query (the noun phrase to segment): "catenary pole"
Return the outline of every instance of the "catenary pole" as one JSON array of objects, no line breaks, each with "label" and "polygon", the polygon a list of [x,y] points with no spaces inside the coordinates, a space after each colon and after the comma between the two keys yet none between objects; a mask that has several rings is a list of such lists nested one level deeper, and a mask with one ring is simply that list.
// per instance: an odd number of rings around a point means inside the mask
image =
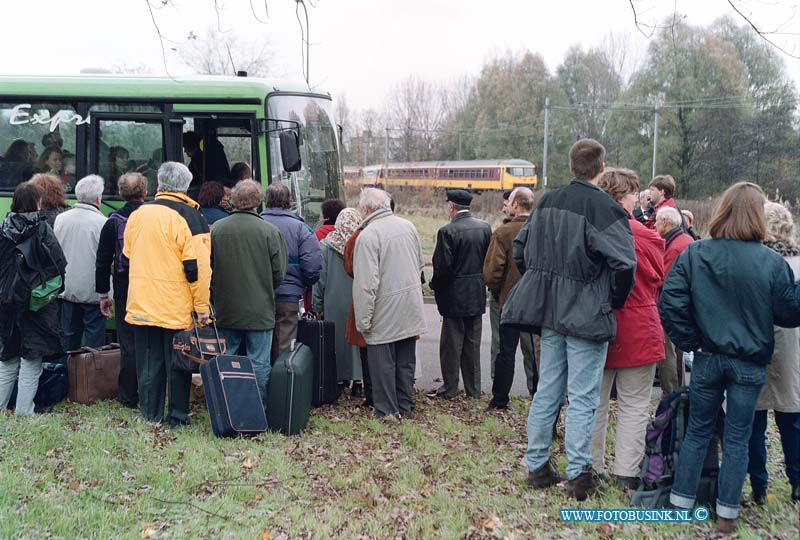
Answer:
[{"label": "catenary pole", "polygon": [[547,163],[548,159],[549,119],[550,101],[548,96],[545,100],[544,133],[543,160],[542,166],[543,186],[543,191],[546,191],[547,185]]},{"label": "catenary pole", "polygon": [[657,151],[658,139],[658,126],[659,122],[660,106],[657,100],[655,107],[654,124],[653,151],[652,170],[652,174],[651,178],[654,178],[656,175]]}]

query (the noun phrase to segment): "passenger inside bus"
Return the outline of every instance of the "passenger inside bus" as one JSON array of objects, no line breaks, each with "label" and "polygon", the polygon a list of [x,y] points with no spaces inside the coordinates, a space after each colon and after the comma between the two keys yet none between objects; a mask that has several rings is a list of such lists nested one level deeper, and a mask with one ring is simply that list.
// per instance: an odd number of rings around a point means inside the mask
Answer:
[{"label": "passenger inside bus", "polygon": [[33,173],[37,158],[34,144],[28,142],[23,139],[15,139],[10,145],[0,161],[0,186],[4,189],[13,189],[21,182],[31,177]]},{"label": "passenger inside bus", "polygon": [[203,181],[212,180],[228,183],[231,172],[223,146],[216,137],[210,135],[204,140],[201,134],[194,131],[188,131],[183,134],[183,150],[190,159],[188,166],[193,176],[188,193],[195,199]]},{"label": "passenger inside bus", "polygon": [[35,172],[46,173],[53,174],[60,177],[62,172],[63,164],[63,153],[61,149],[55,146],[45,148],[45,149],[42,153],[35,168]]},{"label": "passenger inside bus", "polygon": [[233,186],[237,183],[242,180],[248,179],[252,179],[252,171],[251,167],[247,164],[243,162],[237,162],[232,166],[231,171],[231,185]]},{"label": "passenger inside bus", "polygon": [[104,178],[105,182],[104,194],[117,194],[117,181],[122,174],[131,170],[130,153],[124,146],[111,146],[108,151],[108,156],[107,161],[101,171],[100,175]]}]

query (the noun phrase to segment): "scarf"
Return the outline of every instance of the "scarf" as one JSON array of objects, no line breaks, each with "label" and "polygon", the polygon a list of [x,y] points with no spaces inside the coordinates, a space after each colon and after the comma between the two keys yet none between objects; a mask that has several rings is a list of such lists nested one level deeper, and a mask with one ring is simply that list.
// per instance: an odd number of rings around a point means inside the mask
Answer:
[{"label": "scarf", "polygon": [[796,256],[800,255],[800,248],[796,245],[792,243],[786,243],[778,241],[779,242],[764,242],[764,245],[775,251],[784,257]]},{"label": "scarf", "polygon": [[346,208],[341,211],[336,220],[334,231],[327,235],[322,242],[328,245],[341,255],[343,255],[344,248],[347,241],[359,227],[361,225],[362,219],[360,212],[353,208]]}]

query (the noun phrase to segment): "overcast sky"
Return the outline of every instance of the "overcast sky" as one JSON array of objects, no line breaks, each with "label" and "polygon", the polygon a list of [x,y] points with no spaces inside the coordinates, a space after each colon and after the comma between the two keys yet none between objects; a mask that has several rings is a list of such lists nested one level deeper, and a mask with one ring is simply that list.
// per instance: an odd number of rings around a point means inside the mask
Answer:
[{"label": "overcast sky", "polygon": [[[311,81],[335,94],[345,93],[351,108],[379,107],[394,84],[410,75],[447,82],[465,73],[477,74],[485,61],[506,51],[530,50],[541,53],[551,71],[555,69],[570,46],[578,44],[588,47],[598,43],[611,32],[627,35],[635,47],[643,51],[649,41],[636,30],[629,0],[306,0],[310,17]],[[0,72],[6,74],[73,74],[87,67],[110,67],[117,64],[146,65],[156,74],[164,74],[161,49],[145,0],[3,0]],[[219,0],[221,29],[229,35],[237,34],[250,41],[266,35],[274,52],[274,73],[282,78],[301,80],[301,37],[293,0],[268,0],[268,19],[263,0]],[[187,72],[172,47],[180,47],[191,31],[201,36],[218,23],[213,0],[170,0],[170,5],[153,11],[163,35],[177,44],[166,41],[169,71],[178,75]],[[800,33],[800,14],[800,0],[739,0],[735,3],[762,28],[787,33],[774,38],[800,56]],[[726,0],[677,0],[677,8],[692,24],[705,25],[724,14],[736,15]],[[649,24],[673,13],[673,0],[634,0],[640,19]],[[800,60],[783,56],[788,73],[800,87]],[[257,22],[250,4],[267,23]],[[151,5],[161,8],[161,0],[151,0]]]}]

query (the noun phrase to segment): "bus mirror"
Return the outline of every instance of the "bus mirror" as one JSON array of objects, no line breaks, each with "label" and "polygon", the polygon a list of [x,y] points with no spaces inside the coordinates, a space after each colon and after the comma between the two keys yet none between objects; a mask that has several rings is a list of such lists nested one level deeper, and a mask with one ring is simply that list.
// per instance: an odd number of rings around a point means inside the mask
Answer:
[{"label": "bus mirror", "polygon": [[298,134],[292,130],[286,130],[279,133],[280,146],[282,163],[283,167],[286,172],[297,172],[302,168]]}]

